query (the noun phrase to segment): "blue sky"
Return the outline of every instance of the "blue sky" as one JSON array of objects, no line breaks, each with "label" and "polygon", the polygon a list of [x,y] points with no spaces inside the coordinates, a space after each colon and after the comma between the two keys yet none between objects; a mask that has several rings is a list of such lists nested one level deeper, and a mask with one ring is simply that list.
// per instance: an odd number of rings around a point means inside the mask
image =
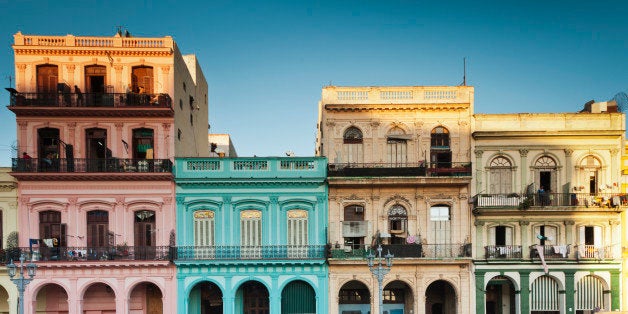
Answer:
[{"label": "blue sky", "polygon": [[[40,1],[0,0],[2,8],[0,54],[0,74],[5,87],[9,86],[9,76],[14,76],[12,43],[14,33],[49,35],[113,36],[119,24],[136,36],[173,36],[183,53],[195,53],[209,84],[209,119],[212,133],[230,133],[240,156],[278,156],[291,149],[299,157],[313,155],[315,139],[318,100],[324,85],[457,85],[461,83],[463,58],[467,58],[467,84],[475,87],[475,113],[535,112],[576,112],[589,100],[603,101],[611,99],[618,91],[628,92],[628,1],[397,1],[271,1]],[[15,142],[15,115],[3,107],[0,114],[0,166],[8,166],[14,153],[10,148]],[[9,101],[8,94],[3,88],[0,97],[6,106]]]}]

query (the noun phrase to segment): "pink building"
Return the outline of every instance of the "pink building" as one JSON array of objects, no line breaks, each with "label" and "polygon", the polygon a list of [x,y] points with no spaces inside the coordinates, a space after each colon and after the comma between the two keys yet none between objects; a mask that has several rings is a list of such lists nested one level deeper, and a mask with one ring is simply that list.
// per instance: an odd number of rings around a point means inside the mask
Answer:
[{"label": "pink building", "polygon": [[[37,264],[37,274],[25,292],[25,313],[175,313],[177,297],[175,269],[170,260],[169,246],[175,242],[175,204],[172,166],[175,156],[207,156],[209,151],[207,140],[207,83],[194,55],[182,55],[171,37],[149,38],[124,37],[119,33],[112,37],[46,36],[24,35],[18,32],[14,37],[16,89],[12,90],[9,108],[16,116],[20,158],[14,160],[11,173],[18,181],[18,228],[20,249],[7,252],[16,260],[22,253]],[[11,295],[14,287],[2,287]]]}]

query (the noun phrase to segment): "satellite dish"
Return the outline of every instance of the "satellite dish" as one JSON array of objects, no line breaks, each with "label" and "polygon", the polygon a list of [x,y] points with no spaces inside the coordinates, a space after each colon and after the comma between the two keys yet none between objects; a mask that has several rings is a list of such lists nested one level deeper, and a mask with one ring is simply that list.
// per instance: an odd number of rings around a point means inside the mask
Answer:
[{"label": "satellite dish", "polygon": [[619,92],[611,99],[614,100],[617,104],[617,108],[618,112],[627,112],[624,110],[628,110],[628,96],[627,94],[623,92]]}]

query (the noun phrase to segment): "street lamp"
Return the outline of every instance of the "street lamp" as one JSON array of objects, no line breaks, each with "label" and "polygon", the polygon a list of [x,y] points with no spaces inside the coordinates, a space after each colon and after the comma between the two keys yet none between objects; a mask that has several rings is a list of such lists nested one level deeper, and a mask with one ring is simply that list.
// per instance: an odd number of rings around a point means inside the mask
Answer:
[{"label": "street lamp", "polygon": [[[390,252],[384,256],[385,260],[385,264],[382,263],[382,249],[381,245],[378,245],[377,251],[378,253],[376,257],[371,250],[367,256],[367,260],[369,268],[373,275],[377,278],[378,282],[379,294],[379,313],[383,314],[383,280],[385,276],[389,272],[391,268],[394,255],[390,254]],[[373,265],[376,260],[377,265]]]},{"label": "street lamp", "polygon": [[19,278],[14,278],[16,274],[17,266],[14,264],[12,258],[9,265],[7,265],[8,273],[12,282],[17,286],[19,292],[18,305],[18,314],[24,314],[24,292],[26,287],[33,279],[35,275],[37,266],[31,261],[26,266],[29,279],[25,277],[24,271],[24,267],[25,257],[22,253],[19,259],[20,263],[19,268]]}]

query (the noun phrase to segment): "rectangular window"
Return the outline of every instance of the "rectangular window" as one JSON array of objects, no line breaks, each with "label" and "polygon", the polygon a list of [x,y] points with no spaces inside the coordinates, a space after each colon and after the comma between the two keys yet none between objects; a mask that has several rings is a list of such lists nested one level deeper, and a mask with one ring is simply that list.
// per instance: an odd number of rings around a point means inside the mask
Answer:
[{"label": "rectangular window", "polygon": [[308,212],[304,210],[290,210],[288,213],[288,218],[287,220],[288,224],[287,228],[288,246],[288,257],[291,258],[307,257],[308,233]]},{"label": "rectangular window", "polygon": [[261,258],[262,230],[262,222],[261,211],[255,210],[246,210],[241,212],[240,230],[241,244],[241,258],[248,259],[257,258]]}]

